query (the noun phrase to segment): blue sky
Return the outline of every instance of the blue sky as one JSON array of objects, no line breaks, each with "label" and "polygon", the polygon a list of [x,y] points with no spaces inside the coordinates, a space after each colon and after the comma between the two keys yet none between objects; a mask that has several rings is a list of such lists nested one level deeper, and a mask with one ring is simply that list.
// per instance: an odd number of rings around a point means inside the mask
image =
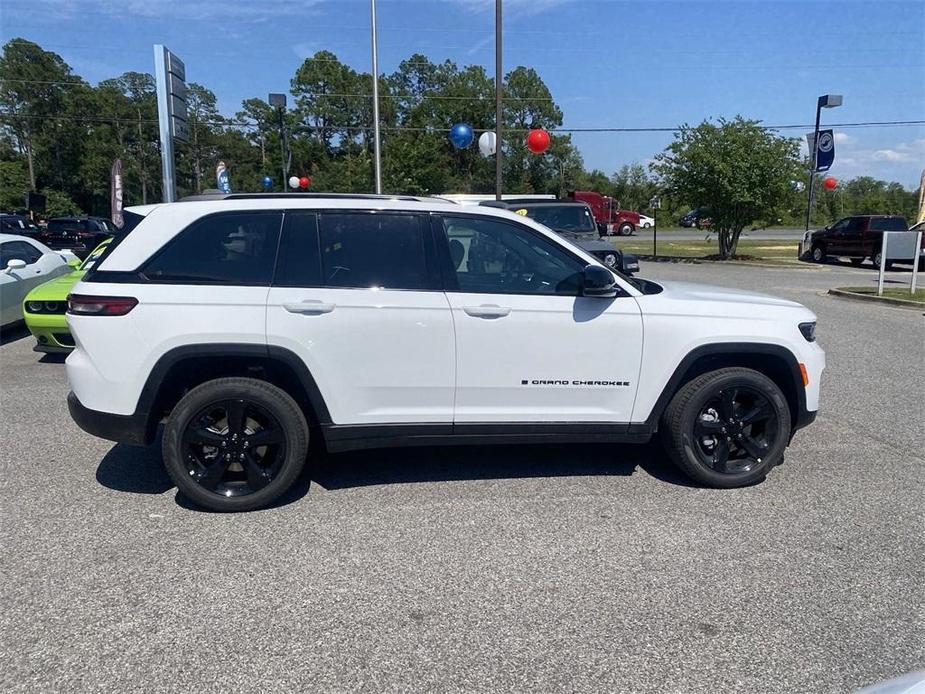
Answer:
[{"label": "blue sky", "polygon": [[[925,119],[925,2],[815,0],[791,2],[748,0],[730,1],[505,0],[505,68],[522,65],[536,67],[565,113],[564,127],[664,127],[741,113],[770,125],[812,123],[816,96],[827,92],[844,94],[844,107],[823,112],[823,124]],[[320,49],[330,49],[357,70],[370,70],[369,3],[365,0],[253,0],[249,2],[185,0],[1,0],[0,5],[0,40],[22,36],[60,54],[78,73],[93,83],[129,70],[153,72],[152,43],[164,43],[187,62],[187,78],[213,89],[223,112],[231,116],[244,98],[288,90],[289,80],[301,60]],[[422,52],[435,61],[449,58],[460,64],[482,64],[493,75],[493,0],[379,0],[380,68],[387,73],[412,52]],[[916,187],[925,162],[925,126],[837,128],[837,159],[831,173],[840,178],[870,175]],[[589,166],[611,173],[624,163],[648,160],[671,140],[668,133],[583,133],[572,136]]]}]

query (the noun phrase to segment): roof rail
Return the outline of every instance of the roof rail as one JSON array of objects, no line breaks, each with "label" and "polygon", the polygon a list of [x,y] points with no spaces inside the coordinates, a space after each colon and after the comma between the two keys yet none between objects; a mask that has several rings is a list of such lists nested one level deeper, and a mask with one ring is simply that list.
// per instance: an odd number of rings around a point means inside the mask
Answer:
[{"label": "roof rail", "polygon": [[384,195],[352,193],[311,193],[305,192],[233,193],[207,192],[181,198],[179,202],[198,201],[261,199],[336,199],[421,201],[421,198],[408,195]]}]

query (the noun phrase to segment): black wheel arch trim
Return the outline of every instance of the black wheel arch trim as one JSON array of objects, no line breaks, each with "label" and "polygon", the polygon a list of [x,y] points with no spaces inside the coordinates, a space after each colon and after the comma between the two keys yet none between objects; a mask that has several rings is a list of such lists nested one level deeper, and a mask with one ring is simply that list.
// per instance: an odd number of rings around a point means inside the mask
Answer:
[{"label": "black wheel arch trim", "polygon": [[133,418],[143,427],[142,436],[133,436],[130,442],[150,444],[154,439],[159,421],[156,405],[161,387],[170,371],[185,360],[206,357],[253,357],[282,363],[295,373],[318,422],[323,425],[330,423],[331,419],[328,409],[318,386],[304,361],[289,349],[274,345],[239,343],[200,343],[176,347],[161,355],[150,372],[140,395]]},{"label": "black wheel arch trim", "polygon": [[685,381],[685,377],[699,360],[707,358],[765,355],[780,359],[786,364],[796,402],[791,404],[792,426],[793,431],[807,425],[813,421],[816,413],[807,411],[806,404],[806,395],[798,360],[790,350],[783,346],[771,343],[751,343],[730,342],[703,345],[692,350],[682,359],[667,382],[644,424],[633,424],[632,427],[644,427],[651,432],[657,431],[661,418],[671,399]]}]

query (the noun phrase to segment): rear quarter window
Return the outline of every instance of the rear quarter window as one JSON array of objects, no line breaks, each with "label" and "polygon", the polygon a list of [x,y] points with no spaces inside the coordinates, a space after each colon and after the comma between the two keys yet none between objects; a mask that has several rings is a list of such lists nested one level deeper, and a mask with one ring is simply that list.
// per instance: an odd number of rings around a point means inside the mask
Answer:
[{"label": "rear quarter window", "polygon": [[878,231],[905,231],[909,229],[905,218],[897,217],[891,218],[872,218],[870,224],[870,229]]},{"label": "rear quarter window", "polygon": [[195,222],[183,231],[142,267],[141,271],[145,279],[155,282],[257,286],[269,286],[274,267],[282,218],[280,212],[249,212],[245,213],[223,213],[209,216]]}]

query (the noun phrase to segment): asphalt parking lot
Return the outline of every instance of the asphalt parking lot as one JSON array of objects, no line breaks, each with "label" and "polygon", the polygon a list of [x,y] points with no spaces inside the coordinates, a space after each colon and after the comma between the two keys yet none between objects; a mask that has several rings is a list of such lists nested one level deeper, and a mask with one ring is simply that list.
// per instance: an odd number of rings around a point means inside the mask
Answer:
[{"label": "asphalt parking lot", "polygon": [[373,691],[845,692],[925,666],[925,380],[922,312],[824,297],[827,287],[877,281],[871,270],[832,266],[802,270],[663,263],[643,265],[644,277],[710,282],[777,294],[803,302],[819,314],[819,339],[828,357],[819,419],[797,435],[784,463],[761,485],[725,492],[689,486],[656,447],[560,446],[389,450],[329,456],[282,506],[245,515],[216,515],[195,510],[178,498],[159,462],[159,451],[114,445],[81,433],[66,414],[64,364],[35,355],[30,339],[10,340],[0,348],[3,580],[0,584],[0,690],[13,691]]}]

